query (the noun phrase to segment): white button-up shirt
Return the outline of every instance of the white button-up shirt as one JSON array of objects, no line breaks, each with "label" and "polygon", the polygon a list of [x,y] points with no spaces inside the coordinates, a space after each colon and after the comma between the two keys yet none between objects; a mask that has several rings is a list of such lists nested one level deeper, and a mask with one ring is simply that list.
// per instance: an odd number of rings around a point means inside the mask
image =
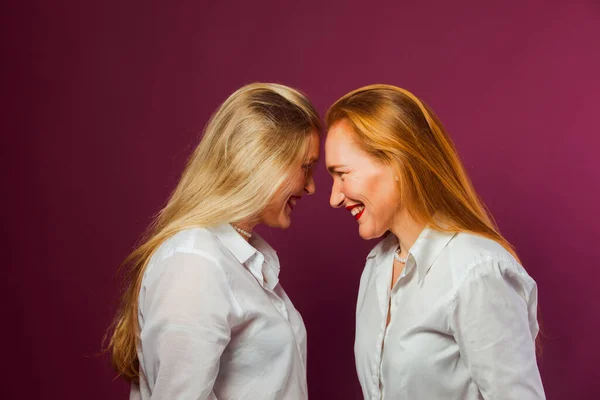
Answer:
[{"label": "white button-up shirt", "polygon": [[179,233],[161,245],[150,261],[144,276],[139,297],[139,320],[141,335],[137,351],[140,363],[140,386],[132,385],[130,399],[241,399],[306,399],[306,331],[301,317],[278,282],[279,262],[275,251],[255,233],[247,243],[229,224],[216,227],[191,229]]},{"label": "white button-up shirt", "polygon": [[[535,400],[545,398],[536,360],[534,341],[539,329],[536,318],[537,302],[536,284],[514,257],[496,242],[468,233],[448,234],[425,228],[410,250],[406,266],[392,290],[393,253],[398,246],[398,239],[391,234],[376,246],[369,255],[361,278],[357,307],[355,354],[358,375],[365,399],[423,400],[444,399],[496,399]],[[389,309],[391,321],[385,328]]]}]

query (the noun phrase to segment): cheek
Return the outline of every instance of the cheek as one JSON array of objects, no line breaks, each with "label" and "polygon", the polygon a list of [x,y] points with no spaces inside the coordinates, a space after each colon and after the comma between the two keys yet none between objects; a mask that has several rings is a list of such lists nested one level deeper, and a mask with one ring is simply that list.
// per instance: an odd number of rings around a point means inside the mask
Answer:
[{"label": "cheek", "polygon": [[347,185],[349,197],[364,204],[371,215],[377,220],[383,221],[392,217],[398,207],[399,201],[399,197],[394,186],[389,183],[389,179],[385,179],[381,176],[374,176],[363,180],[355,180]]},{"label": "cheek", "polygon": [[283,189],[280,193],[280,199],[287,199],[291,195],[297,194],[304,186],[306,179],[306,175],[304,170],[300,170],[288,178]]},{"label": "cheek", "polygon": [[286,203],[287,197],[285,194],[281,193],[269,203],[269,204],[265,210],[264,214],[265,218],[271,220],[275,220],[279,218],[281,213],[285,210]]},{"label": "cheek", "polygon": [[294,181],[293,189],[293,193],[296,194],[304,189],[305,186],[310,175],[310,172],[302,170],[297,176],[295,180]]},{"label": "cheek", "polygon": [[347,177],[342,183],[342,190],[345,195],[351,199],[362,203],[366,206],[373,206],[377,205],[377,183],[374,178],[363,176],[355,176],[353,177]]},{"label": "cheek", "polygon": [[388,225],[394,218],[400,206],[398,194],[394,187],[379,187],[374,189],[378,195],[373,201],[375,202],[376,216],[377,220],[380,225]]},{"label": "cheek", "polygon": [[277,207],[274,204],[270,204],[265,210],[263,214],[263,220],[266,222],[272,221],[273,219],[278,213]]},{"label": "cheek", "polygon": [[366,184],[365,179],[360,175],[355,175],[353,176],[347,176],[340,181],[340,187],[342,192],[345,196],[357,201],[363,202],[368,193],[368,188]]},{"label": "cheek", "polygon": [[274,207],[274,215],[276,215],[278,216],[285,212],[287,201],[287,196],[282,196],[278,201],[276,207]]}]

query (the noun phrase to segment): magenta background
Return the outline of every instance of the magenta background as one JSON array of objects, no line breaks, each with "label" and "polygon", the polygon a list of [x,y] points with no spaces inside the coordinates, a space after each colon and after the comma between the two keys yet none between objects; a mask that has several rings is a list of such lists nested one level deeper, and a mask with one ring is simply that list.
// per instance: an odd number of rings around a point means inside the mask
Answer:
[{"label": "magenta background", "polygon": [[[369,3],[370,7],[302,2],[144,2],[24,1],[4,4],[1,16],[3,85],[2,92],[3,253],[8,255],[2,283],[2,398],[102,399],[127,397],[128,387],[113,376],[106,359],[93,356],[114,310],[116,268],[174,187],[186,159],[210,113],[236,88],[252,81],[275,81],[305,90],[321,113],[341,94],[369,83],[390,83],[413,90],[436,110],[455,141],[475,185],[495,215],[503,232],[516,246],[528,271],[538,281],[546,338],[540,365],[548,399],[600,399],[598,334],[600,326],[598,255],[600,178],[598,111],[600,87],[600,7],[597,1],[573,3],[523,2],[411,2]],[[282,282],[304,317],[309,334],[309,385],[311,399],[361,399],[353,358],[354,307],[363,260],[373,243],[361,241],[350,215],[327,206],[331,181],[321,163],[316,172],[317,194],[297,207],[292,228],[284,232],[262,230],[282,258]]]}]

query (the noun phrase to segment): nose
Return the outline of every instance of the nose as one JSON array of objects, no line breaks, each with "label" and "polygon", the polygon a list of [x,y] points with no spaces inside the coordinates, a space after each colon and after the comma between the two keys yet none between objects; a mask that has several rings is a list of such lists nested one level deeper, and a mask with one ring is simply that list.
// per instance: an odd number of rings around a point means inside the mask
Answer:
[{"label": "nose", "polygon": [[304,189],[307,195],[311,195],[315,193],[316,189],[316,185],[313,177],[311,173],[307,178],[306,181]]},{"label": "nose", "polygon": [[330,200],[330,206],[334,208],[339,208],[343,204],[345,199],[345,195],[339,190],[337,183],[334,182],[331,193]]}]

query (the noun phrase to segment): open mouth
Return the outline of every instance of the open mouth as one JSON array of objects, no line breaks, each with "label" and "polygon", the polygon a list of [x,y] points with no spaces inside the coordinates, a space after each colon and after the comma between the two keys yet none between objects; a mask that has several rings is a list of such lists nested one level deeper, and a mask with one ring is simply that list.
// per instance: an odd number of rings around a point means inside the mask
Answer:
[{"label": "open mouth", "polygon": [[354,216],[355,220],[359,220],[363,214],[365,209],[365,205],[358,203],[360,204],[357,204],[346,206],[346,209]]},{"label": "open mouth", "polygon": [[301,197],[299,196],[291,196],[287,202],[287,205],[291,208],[289,209],[294,210],[295,207],[297,202]]}]

